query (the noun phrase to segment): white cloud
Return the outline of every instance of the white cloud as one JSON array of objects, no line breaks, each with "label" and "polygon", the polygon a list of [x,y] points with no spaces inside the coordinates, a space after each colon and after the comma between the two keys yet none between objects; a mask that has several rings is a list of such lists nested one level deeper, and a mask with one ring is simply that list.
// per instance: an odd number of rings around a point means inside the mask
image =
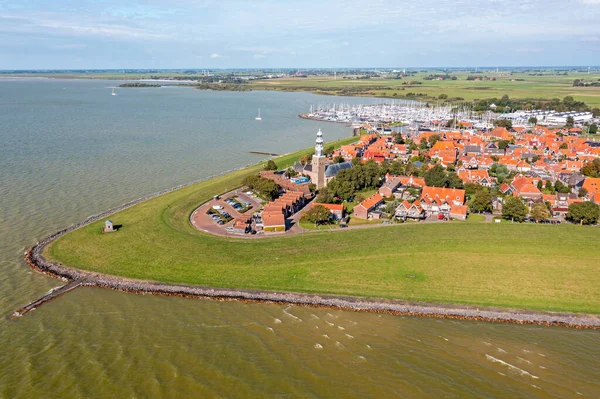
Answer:
[{"label": "white cloud", "polygon": [[212,60],[213,59],[223,58],[223,56],[217,53],[213,53],[209,56]]},{"label": "white cloud", "polygon": [[350,42],[346,41],[345,41],[341,44],[344,46],[349,46],[350,44]]},{"label": "white cloud", "polygon": [[600,5],[600,0],[579,0],[579,1],[581,4],[590,5]]},{"label": "white cloud", "polygon": [[264,54],[260,54],[260,53],[258,54],[254,54],[253,57],[255,59],[264,59],[266,56]]}]

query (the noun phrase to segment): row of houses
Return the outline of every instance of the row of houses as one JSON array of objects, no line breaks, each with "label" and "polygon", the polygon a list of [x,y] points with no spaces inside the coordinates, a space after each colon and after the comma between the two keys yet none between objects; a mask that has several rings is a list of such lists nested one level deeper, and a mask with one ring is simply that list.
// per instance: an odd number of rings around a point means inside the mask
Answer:
[{"label": "row of houses", "polygon": [[408,176],[391,176],[387,175],[386,181],[377,193],[370,196],[354,207],[353,216],[362,219],[378,219],[381,215],[380,207],[384,204],[386,197],[391,197],[408,188],[420,189],[419,199],[413,202],[402,200],[395,210],[395,216],[401,218],[422,219],[434,216],[449,219],[465,220],[468,212],[466,204],[466,192],[462,189],[431,187],[426,186],[422,180]]}]

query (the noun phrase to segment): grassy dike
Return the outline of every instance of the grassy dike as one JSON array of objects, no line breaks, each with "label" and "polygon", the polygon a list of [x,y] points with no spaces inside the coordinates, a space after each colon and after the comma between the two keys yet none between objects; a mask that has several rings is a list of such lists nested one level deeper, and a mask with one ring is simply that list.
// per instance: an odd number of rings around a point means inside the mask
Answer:
[{"label": "grassy dike", "polygon": [[[123,226],[118,233],[104,234],[100,232],[103,219],[68,233],[45,247],[43,254],[47,259],[75,268],[116,276],[163,282],[229,288],[239,288],[342,295],[439,303],[600,314],[600,255],[596,248],[600,233],[597,228],[567,225],[558,226],[502,223],[485,223],[407,224],[369,229],[328,232],[317,232],[255,240],[226,238],[209,235],[194,229],[189,222],[189,216],[196,207],[216,194],[238,187],[243,177],[258,171],[261,166],[253,166],[156,197],[114,214],[109,218]],[[291,165],[298,157],[311,150],[304,150],[277,159],[279,167]],[[337,146],[354,140],[350,138],[336,142]]]}]

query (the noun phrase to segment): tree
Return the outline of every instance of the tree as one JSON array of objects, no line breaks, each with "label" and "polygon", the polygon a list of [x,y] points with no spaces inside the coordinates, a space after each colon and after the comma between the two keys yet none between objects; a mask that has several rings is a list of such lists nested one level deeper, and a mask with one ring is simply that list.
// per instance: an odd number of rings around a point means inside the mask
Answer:
[{"label": "tree", "polygon": [[595,124],[591,124],[588,129],[588,133],[591,134],[596,134],[598,131],[598,126]]},{"label": "tree", "polygon": [[386,213],[390,214],[394,214],[397,207],[398,207],[398,203],[396,201],[393,201],[386,203],[385,210]]},{"label": "tree", "polygon": [[333,162],[336,163],[341,163],[345,162],[345,158],[341,155],[337,155],[337,156],[333,158]]},{"label": "tree", "polygon": [[572,116],[568,116],[566,120],[566,122],[565,127],[566,127],[570,128],[574,126],[574,118]]},{"label": "tree", "polygon": [[469,209],[473,212],[478,213],[487,212],[491,212],[492,208],[492,197],[489,191],[483,188],[478,188],[474,196],[469,203]]},{"label": "tree", "polygon": [[396,176],[403,175],[405,171],[405,168],[403,164],[398,161],[394,161],[390,163],[389,168],[389,173]]},{"label": "tree", "polygon": [[429,146],[432,147],[438,142],[441,138],[439,134],[437,134],[430,136],[428,139]]},{"label": "tree", "polygon": [[541,190],[539,191],[543,190],[543,182],[544,181],[540,180],[537,182],[537,186],[538,190]]},{"label": "tree", "polygon": [[444,99],[447,99],[448,97],[448,95],[446,94],[441,94],[437,97],[442,100]]},{"label": "tree", "polygon": [[248,176],[242,180],[242,184],[248,187],[253,190],[262,198],[269,201],[274,199],[278,197],[280,187],[273,180],[261,178],[260,176],[255,175],[253,176]]},{"label": "tree", "polygon": [[498,127],[503,127],[507,129],[508,130],[512,129],[512,121],[511,121],[507,119],[498,119],[494,121],[493,124]]},{"label": "tree", "polygon": [[446,187],[447,183],[447,177],[446,173],[444,169],[441,165],[436,165],[424,173],[424,177],[426,185],[432,187]]},{"label": "tree", "polygon": [[269,159],[264,168],[264,170],[278,171],[278,168],[275,162],[271,159]]},{"label": "tree", "polygon": [[524,220],[527,215],[527,207],[523,203],[520,198],[511,196],[504,199],[503,204],[503,217],[506,219],[521,222]]},{"label": "tree", "polygon": [[324,155],[327,156],[333,153],[335,149],[336,148],[332,145],[328,145],[330,146],[325,147],[323,153],[324,151]]},{"label": "tree", "polygon": [[582,187],[579,189],[578,196],[580,198],[582,198],[587,196],[588,192],[586,188]]},{"label": "tree", "polygon": [[289,178],[297,176],[299,173],[294,169],[290,167],[291,168],[286,169],[285,174],[285,176]]},{"label": "tree", "polygon": [[447,176],[447,180],[446,187],[453,188],[463,188],[463,183],[456,173],[452,172],[449,172]]},{"label": "tree", "polygon": [[584,201],[586,202],[574,203],[569,206],[567,214],[566,219],[571,221],[575,223],[586,224],[596,224],[600,216],[600,207],[593,202],[589,201]]},{"label": "tree", "polygon": [[330,223],[331,219],[331,215],[329,211],[325,206],[321,205],[316,205],[313,207],[304,214],[303,219],[316,225]]},{"label": "tree", "polygon": [[568,149],[568,144],[566,143],[562,143],[559,147],[559,149]]},{"label": "tree", "polygon": [[532,125],[537,125],[538,120],[537,119],[537,118],[532,116],[528,119],[528,123]]},{"label": "tree", "polygon": [[498,143],[498,148],[502,150],[506,150],[506,149],[510,143],[510,141],[508,140],[500,140]]},{"label": "tree", "polygon": [[591,162],[586,163],[581,170],[581,174],[585,175],[586,176],[595,178],[600,177],[600,158],[596,158]]},{"label": "tree", "polygon": [[537,222],[548,219],[551,217],[550,213],[548,209],[544,203],[537,203],[532,206],[530,214],[531,218],[532,218]]},{"label": "tree", "polygon": [[564,184],[559,180],[557,180],[554,185],[554,189],[556,192],[563,193],[569,193],[571,190],[569,186]]},{"label": "tree", "polygon": [[300,158],[300,162],[302,165],[306,165],[310,163],[312,155],[310,154],[305,154]]},{"label": "tree", "polygon": [[497,179],[499,184],[500,183],[501,184],[505,182],[505,180],[509,177],[510,173],[506,165],[495,163],[490,167],[489,172],[490,176],[498,178]]}]

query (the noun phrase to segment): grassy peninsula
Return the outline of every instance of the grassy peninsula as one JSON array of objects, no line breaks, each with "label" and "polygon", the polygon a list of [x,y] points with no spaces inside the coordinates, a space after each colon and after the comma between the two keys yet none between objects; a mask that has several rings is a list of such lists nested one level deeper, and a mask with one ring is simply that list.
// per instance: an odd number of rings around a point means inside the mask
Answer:
[{"label": "grassy peninsula", "polygon": [[[112,275],[165,282],[231,288],[245,288],[400,299],[415,301],[591,313],[600,313],[600,254],[595,250],[600,233],[597,228],[568,225],[561,226],[481,223],[413,224],[347,231],[298,234],[294,236],[252,240],[212,236],[194,229],[189,222],[189,215],[198,205],[218,194],[239,186],[244,177],[258,171],[259,165],[199,183],[152,199],[110,216],[115,223],[124,225],[118,233],[100,234],[102,220],[67,234],[45,248],[44,256],[72,267]],[[277,158],[279,167],[289,165],[310,149]],[[335,145],[351,142],[351,138],[339,141]]]}]

